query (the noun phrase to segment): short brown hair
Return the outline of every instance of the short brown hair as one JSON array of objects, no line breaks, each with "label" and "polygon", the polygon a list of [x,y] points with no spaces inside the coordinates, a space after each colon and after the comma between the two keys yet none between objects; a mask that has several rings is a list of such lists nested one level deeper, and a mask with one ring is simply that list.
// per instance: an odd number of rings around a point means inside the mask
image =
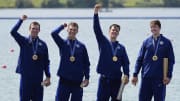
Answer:
[{"label": "short brown hair", "polygon": [[150,23],[150,25],[155,25],[159,26],[160,29],[161,27],[161,22],[158,20],[152,20]]},{"label": "short brown hair", "polygon": [[118,28],[120,32],[120,25],[116,24],[112,24],[111,26],[110,24],[109,30],[113,27]]},{"label": "short brown hair", "polygon": [[71,22],[68,24],[68,28],[70,26],[77,27],[77,30],[79,28],[78,24],[75,22]]},{"label": "short brown hair", "polygon": [[31,22],[29,28],[30,30],[31,26],[32,25],[38,25],[39,26],[39,30],[40,30],[40,26],[39,22],[33,21],[35,22]]}]

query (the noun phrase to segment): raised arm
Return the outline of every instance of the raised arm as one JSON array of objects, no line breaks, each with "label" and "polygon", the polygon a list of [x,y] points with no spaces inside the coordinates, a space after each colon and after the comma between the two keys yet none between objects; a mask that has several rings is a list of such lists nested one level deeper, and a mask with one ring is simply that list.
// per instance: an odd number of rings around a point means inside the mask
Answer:
[{"label": "raised arm", "polygon": [[58,47],[62,48],[61,47],[64,43],[64,39],[58,35],[60,32],[61,31],[66,27],[67,27],[67,26],[66,22],[65,24],[60,26],[56,29],[54,31],[53,30],[51,34],[53,39],[58,46]]},{"label": "raised arm", "polygon": [[19,34],[21,33],[18,33],[18,29],[19,29],[23,21],[27,19],[27,16],[26,15],[22,15],[22,16],[17,23],[12,29],[10,32],[13,37],[17,42],[20,46],[24,43],[22,42],[26,39],[24,37]]},{"label": "raised arm", "polygon": [[93,25],[94,31],[96,36],[96,40],[97,38],[98,43],[101,43],[105,37],[103,34],[100,24],[99,20],[98,13],[101,7],[101,5],[100,4],[96,4],[94,8],[94,12]]}]

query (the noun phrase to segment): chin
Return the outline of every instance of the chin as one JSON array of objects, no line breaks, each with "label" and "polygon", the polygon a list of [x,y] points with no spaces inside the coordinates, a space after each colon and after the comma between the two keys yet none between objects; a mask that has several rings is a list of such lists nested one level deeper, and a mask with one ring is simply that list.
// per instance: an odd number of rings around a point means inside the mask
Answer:
[{"label": "chin", "polygon": [[112,35],[111,38],[117,38],[117,36],[116,35]]},{"label": "chin", "polygon": [[153,32],[154,35],[157,35],[157,32]]},{"label": "chin", "polygon": [[35,38],[39,36],[36,35],[31,35],[31,37]]},{"label": "chin", "polygon": [[73,34],[68,35],[71,37],[75,37],[75,35]]},{"label": "chin", "polygon": [[154,34],[158,33],[158,31],[150,31]]},{"label": "chin", "polygon": [[69,37],[76,37],[74,35],[70,35]]}]

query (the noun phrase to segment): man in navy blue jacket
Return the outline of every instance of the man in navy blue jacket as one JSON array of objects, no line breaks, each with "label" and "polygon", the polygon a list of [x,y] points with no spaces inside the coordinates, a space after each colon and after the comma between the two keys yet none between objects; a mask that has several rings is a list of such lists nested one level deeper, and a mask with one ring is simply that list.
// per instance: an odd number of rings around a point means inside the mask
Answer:
[{"label": "man in navy blue jacket", "polygon": [[[135,86],[138,80],[138,74],[141,69],[141,83],[139,95],[139,101],[151,101],[153,95],[154,97],[154,101],[165,101],[166,85],[169,84],[170,81],[172,77],[173,68],[174,62],[175,64],[175,59],[172,45],[169,39],[168,39],[161,34],[160,35],[161,24],[159,20],[153,20],[152,22],[151,20],[150,26],[152,34],[152,36],[151,36],[144,41],[139,53],[139,55],[136,62],[135,69],[133,76],[132,82]],[[168,58],[168,68],[167,77],[164,78],[163,75],[163,58]]]},{"label": "man in navy blue jacket", "polygon": [[[32,22],[29,27],[30,34],[28,38],[27,38],[23,36],[18,33],[18,29],[19,29],[23,21],[27,19],[27,15],[23,15],[16,24],[11,31],[11,34],[13,37],[17,42],[20,47],[20,53],[17,67],[16,72],[20,74],[21,75],[20,86],[20,101],[31,101],[29,100],[36,101],[43,101],[43,91],[42,82],[45,86],[49,86],[50,84],[50,75],[49,66],[48,49],[46,43],[43,41],[38,37],[38,33],[40,32],[40,24],[37,22]],[[46,78],[43,82],[43,74],[45,71]]]},{"label": "man in navy blue jacket", "polygon": [[[68,27],[67,24],[65,24],[60,26],[55,30],[51,34],[53,39],[59,48],[60,58],[61,58],[59,68],[57,75],[60,77],[58,86],[57,91],[56,97],[56,101],[69,101],[69,100],[71,94],[71,101],[82,101],[83,91],[83,87],[87,87],[89,83],[89,77],[90,67],[89,69],[90,64],[88,54],[86,48],[84,44],[77,40],[76,35],[78,32],[78,24],[74,22],[72,22],[68,24]],[[58,35],[60,31],[62,31],[67,25],[68,38],[65,40],[61,37]]]},{"label": "man in navy blue jacket", "polygon": [[[121,78],[122,74],[121,67],[123,67],[122,70],[123,68],[124,75],[129,76],[129,60],[126,51],[125,47],[116,40],[119,34],[120,30],[120,26],[116,24],[112,24],[109,29],[109,32],[110,40],[109,40],[104,36],[100,26],[98,14],[98,12],[101,7],[101,5],[100,4],[96,4],[94,10],[94,30],[95,34],[98,44],[100,54],[99,61],[97,67],[97,71],[100,75],[98,91],[97,97],[97,101],[109,101],[109,100],[111,96],[112,101],[118,101],[116,99],[121,83]],[[128,79],[125,79],[125,84],[127,84],[129,80]]]}]

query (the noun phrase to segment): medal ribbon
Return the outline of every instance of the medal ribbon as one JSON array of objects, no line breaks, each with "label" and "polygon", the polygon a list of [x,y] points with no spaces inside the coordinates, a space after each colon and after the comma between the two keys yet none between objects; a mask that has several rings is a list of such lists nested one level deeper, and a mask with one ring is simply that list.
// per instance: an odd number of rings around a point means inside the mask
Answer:
[{"label": "medal ribbon", "polygon": [[161,39],[161,35],[160,38],[158,40],[157,46],[156,48],[155,41],[156,40],[152,39],[153,41],[153,45],[155,52],[154,51],[154,56],[156,56],[159,46],[160,41]]},{"label": "medal ribbon", "polygon": [[34,44],[33,39],[31,37],[32,45],[33,54],[36,55],[38,48],[38,41],[39,43],[38,37],[35,42],[35,47]]},{"label": "medal ribbon", "polygon": [[110,42],[111,47],[113,56],[116,56],[117,52],[117,49],[121,48],[118,46],[114,49],[112,42]]},{"label": "medal ribbon", "polygon": [[77,40],[75,40],[73,47],[72,44],[71,45],[70,40],[68,40],[68,44],[70,47],[70,52],[71,56],[74,56],[76,46],[77,42]]}]

